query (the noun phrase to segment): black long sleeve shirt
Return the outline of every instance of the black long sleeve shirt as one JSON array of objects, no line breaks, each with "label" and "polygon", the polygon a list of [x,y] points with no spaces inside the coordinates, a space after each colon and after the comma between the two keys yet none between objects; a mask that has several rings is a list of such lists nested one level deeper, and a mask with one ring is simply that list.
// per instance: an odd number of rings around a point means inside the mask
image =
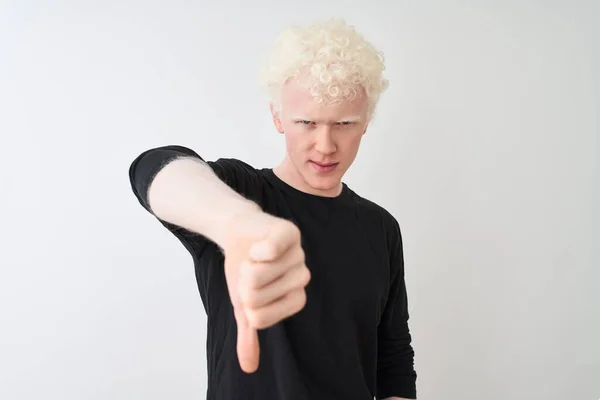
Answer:
[{"label": "black long sleeve shirt", "polygon": [[[269,328],[259,331],[260,357],[258,370],[250,375],[240,369],[236,351],[236,325],[224,275],[223,256],[217,245],[203,236],[158,219],[161,223],[179,239],[192,256],[199,290],[208,319],[207,334],[208,383],[207,400],[250,400],[370,400],[391,397],[416,398],[416,375],[413,365],[414,354],[409,329],[401,233],[396,219],[383,208],[359,196],[344,184],[343,192],[335,198],[320,197],[299,191],[279,179],[271,169],[256,169],[238,159],[221,159],[206,162],[221,180],[237,192],[260,205],[265,212],[294,222],[300,229],[311,280],[306,288],[307,300],[305,307],[298,313]],[[140,203],[150,212],[147,195],[149,185],[158,171],[169,162],[180,157],[201,157],[189,148],[178,146],[165,146],[145,151],[134,160],[129,171],[132,188]]]}]

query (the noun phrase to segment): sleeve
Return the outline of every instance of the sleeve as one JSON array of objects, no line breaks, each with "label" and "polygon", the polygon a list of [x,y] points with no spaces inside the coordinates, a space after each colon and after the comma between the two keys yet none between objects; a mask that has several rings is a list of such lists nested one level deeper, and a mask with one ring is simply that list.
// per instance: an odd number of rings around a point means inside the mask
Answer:
[{"label": "sleeve", "polygon": [[[260,203],[262,194],[260,177],[256,169],[237,159],[221,158],[216,161],[206,161],[194,151],[186,147],[177,145],[169,145],[149,149],[137,156],[131,164],[129,170],[129,175],[131,187],[139,203],[149,212],[154,215],[148,201],[148,191],[153,179],[161,169],[173,160],[185,157],[196,158],[206,163],[224,183],[245,197],[256,202]],[[207,241],[204,237],[183,228],[159,219],[162,224],[178,238],[193,255],[199,255]]]},{"label": "sleeve", "polygon": [[184,157],[196,158],[206,163],[221,180],[234,190],[250,200],[260,202],[261,186],[262,181],[256,169],[238,159],[221,158],[216,161],[207,161],[194,151],[186,147],[177,145],[168,145],[147,150],[140,154],[130,165],[129,172],[130,184],[135,195],[142,206],[152,213],[148,200],[148,191],[153,179],[164,166],[176,159]]},{"label": "sleeve", "polygon": [[377,399],[383,399],[394,396],[412,399],[416,399],[416,373],[414,367],[414,351],[411,344],[411,336],[408,324],[409,317],[408,302],[404,273],[404,261],[401,235],[398,223],[394,220],[395,224],[391,241],[390,266],[392,273],[391,284],[388,297],[378,329],[378,354],[377,377]]},{"label": "sleeve", "polygon": [[131,164],[129,170],[129,175],[131,187],[136,197],[142,206],[147,210],[152,213],[148,200],[148,190],[154,178],[162,168],[172,161],[179,158],[186,157],[196,158],[204,161],[197,153],[190,149],[182,146],[172,145],[148,149],[135,158]]}]

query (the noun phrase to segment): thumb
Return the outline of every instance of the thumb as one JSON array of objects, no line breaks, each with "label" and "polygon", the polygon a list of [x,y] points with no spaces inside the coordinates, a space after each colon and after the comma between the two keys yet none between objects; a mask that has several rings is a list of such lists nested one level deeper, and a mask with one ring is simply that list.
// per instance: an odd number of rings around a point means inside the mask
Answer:
[{"label": "thumb", "polygon": [[241,369],[248,374],[254,372],[258,369],[259,359],[259,345],[257,331],[250,326],[242,309],[238,308],[234,310],[237,327],[237,354]]}]

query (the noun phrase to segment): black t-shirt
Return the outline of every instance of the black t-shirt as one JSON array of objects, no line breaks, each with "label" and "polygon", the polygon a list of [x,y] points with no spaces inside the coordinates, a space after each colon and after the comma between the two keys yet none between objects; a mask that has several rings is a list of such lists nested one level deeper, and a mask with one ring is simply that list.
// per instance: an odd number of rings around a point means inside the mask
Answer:
[{"label": "black t-shirt", "polygon": [[[298,313],[269,328],[259,331],[260,357],[258,370],[250,375],[240,369],[236,351],[236,325],[224,275],[223,255],[218,246],[203,236],[165,222],[159,221],[179,239],[192,255],[199,290],[208,319],[207,334],[208,382],[207,399],[212,400],[363,400],[382,399],[393,396],[416,398],[416,375],[413,365],[414,355],[408,325],[407,295],[405,286],[402,242],[399,226],[395,218],[383,208],[359,196],[344,184],[342,194],[333,198],[316,196],[299,191],[278,178],[271,169],[256,169],[234,158],[207,162],[219,178],[240,194],[260,205],[265,212],[294,222],[301,231],[307,266],[311,273],[311,280],[306,288],[307,300],[305,307]],[[134,160],[129,171],[132,188],[141,204],[149,211],[147,192],[153,177],[167,163],[181,156],[202,158],[193,151],[183,146],[164,146],[146,151]]]}]

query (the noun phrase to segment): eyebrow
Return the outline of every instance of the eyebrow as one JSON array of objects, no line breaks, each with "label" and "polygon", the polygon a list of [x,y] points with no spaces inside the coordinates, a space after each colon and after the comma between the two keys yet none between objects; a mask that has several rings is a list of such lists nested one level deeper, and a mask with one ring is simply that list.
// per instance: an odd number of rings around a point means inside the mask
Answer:
[{"label": "eyebrow", "polygon": [[[333,122],[337,123],[342,122],[358,122],[362,120],[361,116],[349,116],[341,119],[337,121],[327,121],[329,122]],[[290,118],[295,121],[314,121],[313,119],[305,116],[297,115],[292,115]]]}]

